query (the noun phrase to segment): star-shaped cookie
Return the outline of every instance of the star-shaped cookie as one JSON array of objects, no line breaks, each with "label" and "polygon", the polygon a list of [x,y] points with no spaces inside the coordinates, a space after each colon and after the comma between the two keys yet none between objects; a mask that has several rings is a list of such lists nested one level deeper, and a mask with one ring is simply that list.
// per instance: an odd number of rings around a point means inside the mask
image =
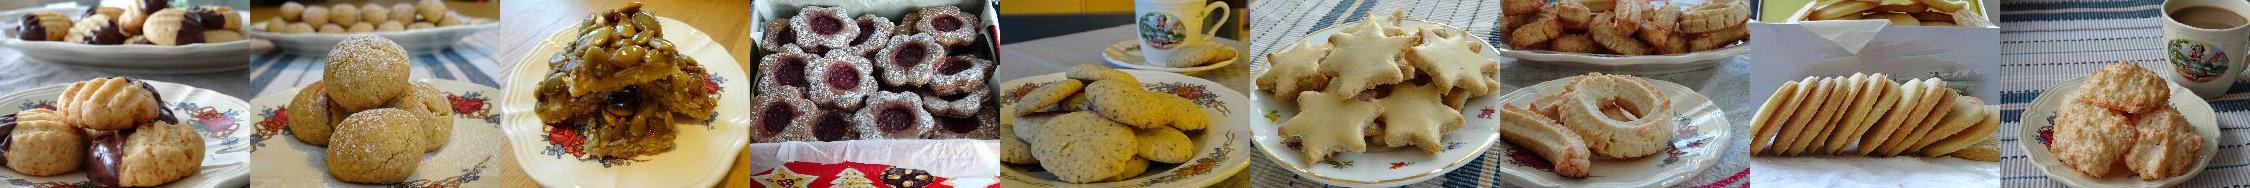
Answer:
[{"label": "star-shaped cookie", "polygon": [[1385,133],[1381,138],[1387,147],[1392,147],[1410,144],[1418,147],[1429,153],[1437,153],[1445,147],[1439,141],[1444,132],[1457,128],[1463,123],[1461,112],[1442,103],[1441,94],[1445,93],[1444,89],[1430,85],[1399,84],[1391,87],[1389,96],[1380,100],[1383,111],[1382,116]]},{"label": "star-shaped cookie", "polygon": [[753,177],[754,180],[766,187],[789,188],[797,188],[808,187],[818,177],[809,175],[795,173],[787,168],[775,168],[770,174]]},{"label": "star-shaped cookie", "polygon": [[1305,156],[1308,163],[1316,163],[1323,160],[1330,154],[1340,151],[1364,152],[1366,146],[1365,131],[1383,111],[1382,106],[1373,101],[1360,100],[1349,97],[1310,91],[1304,91],[1297,102],[1302,111],[1282,124],[1278,133],[1286,138],[1293,137],[1301,142],[1301,153]]},{"label": "star-shaped cookie", "polygon": [[1392,25],[1380,24],[1373,22],[1363,22],[1346,27],[1345,32],[1332,35],[1329,40],[1334,46],[1320,68],[1324,75],[1334,76],[1324,92],[1349,98],[1376,85],[1391,84],[1403,81],[1406,77],[1406,67],[1398,62],[1399,56],[1412,44],[1412,37],[1387,35],[1384,30],[1396,29]]},{"label": "star-shaped cookie", "polygon": [[1415,60],[1410,62],[1416,71],[1431,78],[1431,83],[1441,90],[1460,89],[1475,95],[1487,95],[1499,88],[1497,81],[1490,76],[1498,71],[1497,61],[1483,57],[1480,53],[1484,48],[1483,43],[1469,40],[1467,34],[1460,30],[1440,28],[1425,28],[1420,33],[1422,44],[1411,48],[1409,52]]},{"label": "star-shaped cookie", "polygon": [[1293,100],[1299,92],[1303,91],[1320,89],[1327,84],[1327,77],[1319,73],[1320,62],[1331,49],[1316,43],[1305,43],[1301,45],[1296,45],[1276,53],[1267,54],[1268,65],[1273,65],[1256,79],[1257,86],[1268,91],[1281,100]]}]

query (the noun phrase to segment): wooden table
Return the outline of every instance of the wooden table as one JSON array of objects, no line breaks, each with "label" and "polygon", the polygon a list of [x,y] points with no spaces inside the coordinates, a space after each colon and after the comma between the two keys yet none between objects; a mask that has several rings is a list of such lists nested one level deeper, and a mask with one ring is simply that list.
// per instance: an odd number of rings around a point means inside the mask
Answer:
[{"label": "wooden table", "polygon": [[[632,1],[620,0],[589,0],[519,1],[502,1],[499,13],[503,14],[497,36],[496,51],[503,64],[518,62],[547,36],[551,35],[577,23],[590,13],[618,8]],[[728,49],[731,56],[745,68],[744,72],[748,72],[751,44],[749,19],[751,7],[749,1],[723,0],[697,1],[691,0],[644,2],[643,9],[661,16],[682,21],[711,36],[713,40]],[[506,187],[537,187],[536,182],[523,172],[512,154],[503,151],[500,178]],[[722,187],[747,187],[747,154],[736,159],[736,164],[722,184]]]}]

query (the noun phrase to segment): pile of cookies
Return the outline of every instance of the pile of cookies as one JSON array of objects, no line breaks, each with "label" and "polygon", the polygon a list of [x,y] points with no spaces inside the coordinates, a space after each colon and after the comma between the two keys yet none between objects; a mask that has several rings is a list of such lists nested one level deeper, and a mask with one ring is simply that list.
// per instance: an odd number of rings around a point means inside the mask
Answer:
[{"label": "pile of cookies", "polygon": [[1173,94],[1150,91],[1142,87],[1138,79],[1128,73],[1090,64],[1084,64],[1070,68],[1065,75],[1068,79],[1041,84],[1019,97],[1010,116],[1051,116],[1039,125],[1007,125],[1001,130],[1003,151],[1002,162],[1010,164],[1035,164],[1056,176],[1061,182],[1086,183],[1118,181],[1137,177],[1149,168],[1151,162],[1176,164],[1189,162],[1194,156],[1198,147],[1193,140],[1203,133],[1203,129],[1213,124],[1203,109],[1188,99]]},{"label": "pile of cookies", "polygon": [[1886,20],[1898,25],[1947,26],[1968,26],[1987,25],[1975,9],[1968,9],[1968,3],[1964,1],[1952,0],[1842,0],[1823,3],[1817,8],[1805,13],[1805,21],[1834,20],[1857,20],[1861,19]]},{"label": "pile of cookies", "polygon": [[279,16],[267,19],[264,23],[263,31],[277,33],[310,33],[331,34],[389,32],[452,26],[473,23],[471,19],[449,10],[441,0],[421,0],[417,2],[401,2],[387,7],[372,2],[356,6],[348,3],[323,6],[317,5],[308,6],[294,1],[284,3],[280,8]]},{"label": "pile of cookies", "polygon": [[1509,34],[1507,45],[1520,50],[1548,50],[1566,52],[1626,55],[1673,54],[1711,50],[1733,45],[1748,38],[1747,23],[1751,7],[1740,0],[1714,0],[1685,9],[1669,3],[1660,7],[1654,6],[1643,0],[1560,0],[1552,4],[1542,0],[1504,0],[1503,13],[1504,26],[1501,31]]},{"label": "pile of cookies", "polygon": [[[2169,102],[2171,90],[2166,80],[2132,62],[2118,62],[2104,67],[2091,74],[2078,90],[2066,95],[2066,103],[2059,108],[2053,120],[2053,133],[2050,149],[2062,163],[2089,177],[2107,177],[2117,173],[2137,174],[2141,180],[2154,180],[2183,175],[2198,162],[2204,145],[2203,138]],[[2115,171],[2121,162],[2128,172]]]},{"label": "pile of cookies", "polygon": [[1255,79],[1259,90],[1269,92],[1277,100],[1294,102],[1301,111],[1283,124],[1278,133],[1303,144],[1302,151],[1307,161],[1321,161],[1331,154],[1342,151],[1363,152],[1370,142],[1383,147],[1415,146],[1428,153],[1435,153],[1444,147],[1438,142],[1446,132],[1459,128],[1463,122],[1459,109],[1468,98],[1490,94],[1499,89],[1499,84],[1493,77],[1498,70],[1497,62],[1481,55],[1487,48],[1460,29],[1441,27],[1404,28],[1400,24],[1403,19],[1397,10],[1387,14],[1371,13],[1365,21],[1345,26],[1342,31],[1329,37],[1330,44],[1303,43],[1266,56],[1272,67]]},{"label": "pile of cookies", "polygon": [[327,147],[324,156],[330,175],[343,182],[386,184],[402,182],[413,173],[425,153],[438,151],[447,143],[453,126],[451,106],[441,91],[426,83],[409,81],[410,68],[409,59],[403,48],[385,38],[369,35],[358,35],[338,43],[325,59],[324,80],[317,81],[300,90],[283,110],[288,117],[288,131],[297,140],[310,145]]},{"label": "pile of cookies", "polygon": [[216,43],[242,40],[242,15],[230,7],[218,5],[206,5],[189,8],[175,8],[167,1],[150,0],[146,1],[134,1],[126,7],[96,7],[88,9],[74,22],[69,15],[54,11],[37,11],[26,15],[17,23],[16,38],[28,41],[62,41],[71,43],[103,45],[139,44],[171,46],[204,43]]},{"label": "pile of cookies", "polygon": [[53,109],[34,108],[0,117],[0,149],[6,168],[31,176],[56,176],[84,170],[91,187],[153,187],[180,180],[199,173],[204,157],[205,142],[192,126],[182,125],[152,87],[141,81],[121,77],[101,78],[73,83],[58,96]]},{"label": "pile of cookies", "polygon": [[895,24],[890,18],[867,14],[857,16],[842,8],[806,6],[794,16],[767,23],[760,49],[768,53],[758,62],[757,85],[761,93],[753,103],[755,142],[826,141],[874,139],[995,139],[998,134],[996,101],[990,101],[992,91],[985,87],[997,63],[979,57],[972,46],[980,37],[977,18],[949,5],[920,8]]},{"label": "pile of cookies", "polygon": [[1754,134],[1751,149],[1753,155],[1787,156],[1808,155],[1857,155],[1886,157],[1903,155],[1931,157],[1949,156],[1980,161],[1998,161],[1997,138],[1991,135],[1999,126],[1999,111],[1974,97],[1960,95],[1946,85],[1946,81],[1937,78],[1915,79],[1902,84],[1893,81],[1885,74],[1862,74],[1833,77],[1807,77],[1802,80],[1783,83],[1767,100],[1753,121]]},{"label": "pile of cookies", "polygon": [[1619,159],[1641,158],[1670,149],[1677,121],[1669,97],[1646,79],[1632,76],[1591,73],[1564,79],[1569,79],[1560,92],[1544,96],[1527,105],[1503,104],[1501,130],[1503,140],[1516,146],[1528,148],[1555,164],[1555,172],[1564,177],[1582,178],[1588,176],[1591,156]]},{"label": "pile of cookies", "polygon": [[581,137],[585,151],[580,158],[605,158],[628,159],[667,152],[673,149],[679,123],[711,121],[720,93],[712,75],[697,61],[678,50],[674,44],[665,38],[662,26],[655,14],[641,9],[641,4],[635,2],[618,9],[593,13],[577,26],[563,32],[577,33],[578,38],[551,56],[547,65],[551,69],[535,88],[535,113],[552,135]]}]

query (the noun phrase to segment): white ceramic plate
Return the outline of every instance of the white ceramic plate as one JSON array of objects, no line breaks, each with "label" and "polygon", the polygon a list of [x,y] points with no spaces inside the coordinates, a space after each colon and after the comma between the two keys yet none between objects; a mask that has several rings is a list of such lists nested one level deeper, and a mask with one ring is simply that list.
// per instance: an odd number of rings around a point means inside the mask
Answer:
[{"label": "white ceramic plate", "polygon": [[2055,84],[2040,94],[2022,114],[2018,130],[2019,146],[2038,167],[2049,176],[2060,182],[2076,187],[2167,187],[2176,185],[2194,178],[2204,170],[2215,155],[2221,135],[2214,114],[2213,108],[2204,100],[2183,87],[2167,81],[2171,91],[2170,104],[2185,117],[2198,134],[2203,137],[2204,148],[2198,153],[2199,159],[2184,175],[2152,181],[2138,180],[2137,175],[2102,178],[2088,177],[2059,161],[2049,148],[2053,127],[2051,122],[2056,110],[2067,103],[2065,96],[2070,93],[2078,91],[2086,78],[2078,78]]},{"label": "white ceramic plate", "polygon": [[[256,50],[249,40],[242,40],[218,43],[208,43],[173,46],[143,45],[100,45],[82,44],[59,41],[25,41],[14,37],[20,19],[9,19],[8,23],[0,26],[8,29],[0,30],[0,35],[11,36],[0,40],[0,45],[21,52],[26,56],[39,61],[128,73],[167,73],[172,74],[217,72],[243,69],[249,66],[244,62]],[[17,18],[35,11],[45,10],[62,12],[75,18],[87,8],[76,7],[72,8],[29,8],[0,12],[0,17]],[[248,12],[238,11],[247,16]]]},{"label": "white ceramic plate", "polygon": [[499,135],[498,115],[490,105],[497,89],[470,83],[449,80],[419,79],[444,92],[456,115],[449,117],[454,123],[451,136],[439,151],[425,154],[414,173],[407,181],[394,185],[378,185],[341,182],[331,178],[324,157],[325,147],[306,144],[297,140],[287,130],[288,124],[284,110],[303,87],[266,93],[251,100],[251,105],[257,109],[250,119],[257,131],[251,152],[258,161],[251,186],[266,187],[366,187],[376,186],[445,187],[478,187],[499,186],[495,175],[499,162],[496,158],[501,142],[495,135]]},{"label": "white ceramic plate", "polygon": [[[1528,187],[1667,187],[1684,182],[1718,162],[1734,136],[1728,130],[1729,124],[1723,111],[1706,97],[1687,87],[1666,81],[1656,80],[1647,80],[1672,99],[1672,112],[1678,113],[1675,120],[1679,123],[1671,144],[1672,148],[1661,153],[1632,160],[1593,159],[1589,178],[1566,178],[1554,174],[1551,164],[1531,151],[1503,142],[1495,149],[1505,156],[1506,164],[1500,168],[1509,182]],[[1502,96],[1500,100],[1510,104],[1527,105],[1540,97],[1560,92],[1567,79],[1557,79],[1540,83]]]},{"label": "white ceramic plate", "polygon": [[626,160],[583,160],[565,151],[565,146],[549,142],[547,127],[534,112],[536,84],[545,79],[550,69],[545,65],[549,56],[560,51],[579,35],[572,32],[557,32],[522,58],[508,75],[503,90],[501,111],[504,115],[501,124],[515,155],[526,172],[545,187],[709,187],[719,182],[748,140],[749,79],[723,46],[716,43],[706,34],[685,23],[669,18],[659,17],[666,39],[676,44],[676,49],[699,62],[713,77],[713,87],[718,87],[716,117],[701,123],[680,123],[674,149],[668,152]]},{"label": "white ceramic plate", "polygon": [[1160,71],[1180,73],[1190,73],[1210,70],[1228,66],[1241,59],[1240,53],[1237,47],[1230,45],[1222,44],[1216,45],[1225,48],[1221,50],[1234,51],[1238,54],[1236,58],[1194,67],[1168,67],[1159,65],[1155,62],[1146,61],[1140,50],[1140,43],[1131,40],[1117,42],[1104,49],[1102,54],[1106,63],[1109,65],[1131,69]]},{"label": "white ceramic plate", "polygon": [[[250,171],[253,130],[244,128],[246,121],[242,121],[248,113],[249,105],[237,98],[210,90],[166,82],[142,80],[152,86],[161,97],[165,107],[173,110],[180,122],[195,129],[204,142],[205,157],[197,174],[168,184],[163,187],[238,187],[246,185]],[[0,112],[9,114],[33,108],[53,108],[55,100],[70,84],[57,84],[0,97],[0,103],[5,105]],[[48,177],[33,177],[23,175],[11,170],[0,170],[0,181],[16,187],[75,187],[91,183],[82,175],[83,171]]]},{"label": "white ceramic plate", "polygon": [[[1152,163],[1148,170],[1135,178],[1127,180],[1092,184],[1073,184],[1056,181],[1053,175],[1033,165],[1003,165],[1000,187],[1048,187],[1071,186],[1106,187],[1203,187],[1222,181],[1246,168],[1250,155],[1243,149],[1249,147],[1250,127],[1242,122],[1249,122],[1256,114],[1247,107],[1248,99],[1239,93],[1214,82],[1173,73],[1136,70],[1120,70],[1134,75],[1148,90],[1184,96],[1202,107],[1214,125],[1202,131],[1194,139],[1198,154],[1189,163],[1177,164]],[[1038,84],[1066,79],[1061,72],[1020,78],[1003,82],[999,100],[1003,109],[1012,109],[1022,93],[1027,93],[1037,88]],[[1035,125],[1051,116],[1035,115],[1020,119],[1018,125]]]},{"label": "white ceramic plate", "polygon": [[252,23],[245,26],[245,34],[249,37],[268,40],[290,53],[313,55],[323,55],[331,50],[335,44],[347,39],[352,36],[363,35],[375,35],[387,38],[395,42],[408,51],[423,51],[447,48],[460,41],[463,37],[483,31],[498,28],[497,22],[490,19],[463,16],[472,20],[465,24],[422,29],[414,29],[402,31],[342,34],[300,33],[282,33],[265,31],[265,23]]}]

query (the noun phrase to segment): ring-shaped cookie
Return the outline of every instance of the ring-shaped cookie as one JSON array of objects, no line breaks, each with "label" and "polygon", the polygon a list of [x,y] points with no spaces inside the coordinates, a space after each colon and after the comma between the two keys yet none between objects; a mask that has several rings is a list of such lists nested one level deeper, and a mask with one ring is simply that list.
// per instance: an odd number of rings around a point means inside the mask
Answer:
[{"label": "ring-shaped cookie", "polygon": [[[1575,78],[1571,83],[1572,93],[1560,110],[1566,125],[1570,126],[1587,141],[1590,150],[1601,156],[1613,158],[1634,158],[1656,153],[1668,147],[1674,124],[1670,113],[1663,109],[1668,106],[1656,90],[1633,83],[1641,78],[1617,75],[1603,75],[1598,73]],[[1617,119],[1603,114],[1602,109],[1606,106],[1623,107],[1627,112],[1637,114],[1640,119]]]}]

